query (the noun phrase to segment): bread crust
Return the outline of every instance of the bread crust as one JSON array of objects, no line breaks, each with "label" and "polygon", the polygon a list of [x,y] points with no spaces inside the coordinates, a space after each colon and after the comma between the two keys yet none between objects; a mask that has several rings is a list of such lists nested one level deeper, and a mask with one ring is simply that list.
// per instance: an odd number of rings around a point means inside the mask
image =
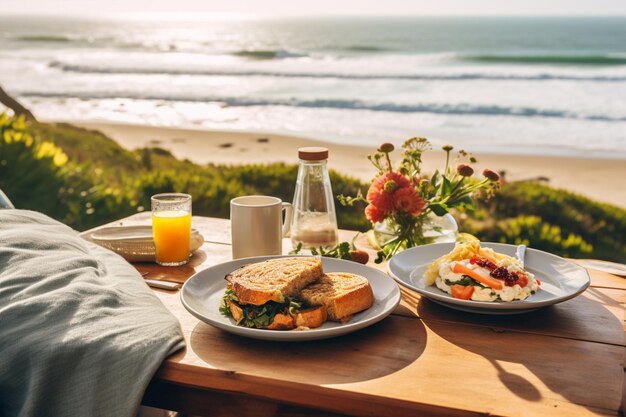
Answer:
[{"label": "bread crust", "polygon": [[284,303],[284,297],[279,290],[266,292],[250,288],[244,284],[236,283],[232,284],[233,289],[241,304],[263,305],[269,301],[274,301],[280,303]]},{"label": "bread crust", "polygon": [[282,314],[280,313],[275,315],[273,320],[271,324],[262,328],[272,330],[289,330],[295,328],[295,321],[294,317],[289,314]]},{"label": "bread crust", "polygon": [[327,310],[325,306],[317,306],[306,310],[302,310],[295,316],[295,325],[298,327],[304,327],[313,328],[320,327],[327,319]]},{"label": "bread crust", "polygon": [[366,278],[355,274],[336,272],[326,274],[316,282],[303,289],[300,296],[307,302],[312,305],[324,305],[327,309],[328,319],[333,321],[346,322],[355,314],[371,307],[374,302],[374,298],[372,289]]},{"label": "bread crust", "polygon": [[[334,317],[330,318],[333,320],[344,322],[349,320],[353,315],[369,308],[373,305],[374,301],[373,291],[368,281],[363,277],[364,282],[353,290],[335,299]],[[354,276],[353,274],[337,273],[333,273],[334,276]]]},{"label": "bread crust", "polygon": [[246,304],[261,305],[271,301],[283,303],[286,297],[294,297],[307,285],[315,281],[324,274],[321,259],[317,257],[294,257],[292,258],[278,258],[258,263],[246,265],[226,276],[233,290],[237,295],[240,304]]}]

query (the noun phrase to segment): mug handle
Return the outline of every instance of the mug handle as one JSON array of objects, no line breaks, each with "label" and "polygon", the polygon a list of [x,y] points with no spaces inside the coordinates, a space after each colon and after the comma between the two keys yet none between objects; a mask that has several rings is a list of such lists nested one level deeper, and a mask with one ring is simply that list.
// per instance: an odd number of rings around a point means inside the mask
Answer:
[{"label": "mug handle", "polygon": [[282,208],[285,212],[285,219],[282,228],[282,236],[285,237],[289,232],[292,219],[292,203],[282,202]]}]

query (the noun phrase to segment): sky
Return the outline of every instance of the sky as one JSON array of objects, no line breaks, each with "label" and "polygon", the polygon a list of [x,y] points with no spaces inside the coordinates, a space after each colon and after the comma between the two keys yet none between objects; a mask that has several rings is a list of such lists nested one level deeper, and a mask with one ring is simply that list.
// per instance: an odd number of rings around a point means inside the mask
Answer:
[{"label": "sky", "polygon": [[127,14],[137,15],[142,14],[211,14],[235,17],[274,16],[272,17],[333,15],[338,16],[363,15],[514,15],[622,15],[626,15],[626,0],[422,0],[167,0],[0,0],[0,10],[5,14],[44,14],[93,16]]}]

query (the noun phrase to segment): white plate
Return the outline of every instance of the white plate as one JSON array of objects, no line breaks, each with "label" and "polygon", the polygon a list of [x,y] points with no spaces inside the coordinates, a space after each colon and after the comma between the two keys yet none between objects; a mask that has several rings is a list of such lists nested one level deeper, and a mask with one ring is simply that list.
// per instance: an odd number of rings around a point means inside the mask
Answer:
[{"label": "white plate", "polygon": [[328,321],[318,328],[304,331],[280,331],[249,328],[236,325],[234,320],[220,314],[219,309],[220,301],[224,293],[226,283],[225,276],[243,265],[269,260],[278,256],[266,256],[250,258],[240,259],[216,265],[194,275],[186,281],[181,291],[181,299],[184,306],[192,315],[209,324],[229,332],[242,336],[258,339],[280,341],[300,341],[324,339],[344,335],[369,326],[382,320],[394,310],[400,301],[400,291],[398,285],[383,272],[364,265],[348,261],[331,258],[322,258],[324,272],[346,272],[360,275],[368,279],[373,291],[375,301],[372,307],[360,313],[355,314],[351,320],[346,323],[340,323]]},{"label": "white plate", "polygon": [[[151,225],[143,226],[118,226],[106,227],[90,232],[85,232],[80,235],[90,241],[117,253],[130,262],[154,262],[156,254]],[[204,242],[202,235],[195,229],[192,228],[190,238],[190,251],[194,252],[200,248]]]},{"label": "white plate", "polygon": [[152,226],[145,226],[119,226],[105,227],[94,231],[91,235],[91,239],[95,241],[112,241],[127,240],[153,241]]},{"label": "white plate", "polygon": [[[525,269],[534,274],[541,282],[540,289],[533,295],[524,300],[508,302],[483,302],[457,299],[439,289],[435,285],[429,286],[425,285],[423,275],[428,266],[436,259],[450,252],[455,243],[441,243],[412,248],[395,255],[388,264],[388,269],[391,276],[401,284],[418,292],[425,297],[435,302],[454,309],[475,313],[488,314],[517,314],[529,312],[573,298],[583,292],[590,285],[590,279],[586,270],[582,267],[552,254],[530,248],[526,250]],[[517,246],[497,243],[481,243],[481,247],[488,247],[507,255],[514,256]]]}]

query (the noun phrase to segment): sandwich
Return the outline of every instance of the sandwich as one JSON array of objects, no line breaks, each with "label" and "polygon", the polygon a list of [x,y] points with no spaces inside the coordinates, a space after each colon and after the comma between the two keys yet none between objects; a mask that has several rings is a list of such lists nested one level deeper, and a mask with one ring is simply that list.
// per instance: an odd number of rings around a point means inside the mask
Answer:
[{"label": "sandwich", "polygon": [[326,309],[320,306],[307,306],[297,298],[303,288],[319,279],[323,274],[321,259],[316,257],[294,257],[292,258],[279,258],[253,264],[245,265],[225,277],[228,282],[225,294],[220,305],[220,312],[225,315],[231,317],[240,325],[247,327],[277,330],[287,330],[299,327],[318,327],[326,321]]},{"label": "sandwich", "polygon": [[359,275],[337,272],[324,274],[320,259],[311,257],[300,257],[296,258],[279,258],[259,263],[247,265],[226,276],[228,284],[220,306],[220,312],[227,317],[232,317],[238,325],[255,328],[274,330],[308,329],[321,326],[327,319],[344,323],[355,314],[372,306],[374,301],[372,289],[367,279]]},{"label": "sandwich", "polygon": [[373,291],[367,279],[359,275],[341,272],[334,272],[323,275],[319,280],[303,289],[300,294],[300,298],[306,303],[313,305],[320,305],[326,307],[328,319],[333,321],[344,322],[349,321],[353,315],[369,308],[373,305],[374,301]]}]

